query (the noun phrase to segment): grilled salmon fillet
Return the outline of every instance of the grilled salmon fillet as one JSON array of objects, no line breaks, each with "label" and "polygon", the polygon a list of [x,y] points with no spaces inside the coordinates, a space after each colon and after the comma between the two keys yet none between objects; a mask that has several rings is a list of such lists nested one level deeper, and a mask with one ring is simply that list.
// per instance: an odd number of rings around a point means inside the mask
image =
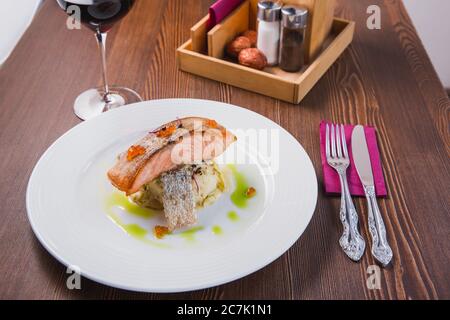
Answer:
[{"label": "grilled salmon fillet", "polygon": [[162,174],[188,164],[192,164],[213,159],[223,153],[229,145],[236,141],[236,137],[230,132],[213,120],[199,117],[189,117],[170,122],[152,131],[126,151],[120,154],[116,163],[107,173],[109,179],[114,186],[128,195],[138,192],[142,186],[158,177]]}]

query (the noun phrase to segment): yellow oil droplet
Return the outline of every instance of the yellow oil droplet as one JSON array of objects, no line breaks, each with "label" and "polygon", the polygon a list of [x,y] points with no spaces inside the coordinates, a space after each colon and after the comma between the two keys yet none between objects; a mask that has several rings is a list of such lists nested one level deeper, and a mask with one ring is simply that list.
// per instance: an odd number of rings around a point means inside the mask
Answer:
[{"label": "yellow oil droplet", "polygon": [[229,211],[227,215],[229,219],[230,220],[234,222],[239,220],[240,218],[238,214],[234,211]]},{"label": "yellow oil droplet", "polygon": [[115,207],[121,208],[121,209],[130,214],[143,218],[148,219],[152,218],[155,214],[155,212],[149,209],[141,207],[133,203],[123,194],[118,192],[113,192],[107,199],[107,206],[109,210]]},{"label": "yellow oil droplet", "polygon": [[230,197],[232,202],[239,208],[246,208],[249,198],[248,198],[246,193],[249,188],[249,186],[245,177],[242,173],[238,171],[235,165],[229,164],[228,166],[232,173],[236,184],[235,190],[233,192]]},{"label": "yellow oil droplet", "polygon": [[219,235],[223,234],[223,231],[221,227],[217,225],[216,225],[212,227],[212,231],[215,235]]},{"label": "yellow oil droplet", "polygon": [[204,227],[202,226],[198,226],[179,233],[177,234],[180,236],[184,238],[185,240],[190,241],[195,241],[195,235],[200,231],[204,230]]}]

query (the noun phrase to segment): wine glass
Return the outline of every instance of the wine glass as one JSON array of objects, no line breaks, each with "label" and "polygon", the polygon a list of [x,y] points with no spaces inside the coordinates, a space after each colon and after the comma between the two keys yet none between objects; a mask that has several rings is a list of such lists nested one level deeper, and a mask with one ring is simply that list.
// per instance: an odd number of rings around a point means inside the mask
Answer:
[{"label": "wine glass", "polygon": [[112,26],[130,12],[136,0],[57,0],[59,6],[75,19],[80,19],[82,24],[94,31],[100,52],[100,56],[102,63],[102,73],[103,87],[91,89],[80,94],[76,99],[74,105],[74,110],[76,115],[83,120],[87,120],[109,110],[128,104],[142,101],[140,95],[133,90],[128,88],[108,85],[107,77],[106,56],[106,43],[107,33]]}]

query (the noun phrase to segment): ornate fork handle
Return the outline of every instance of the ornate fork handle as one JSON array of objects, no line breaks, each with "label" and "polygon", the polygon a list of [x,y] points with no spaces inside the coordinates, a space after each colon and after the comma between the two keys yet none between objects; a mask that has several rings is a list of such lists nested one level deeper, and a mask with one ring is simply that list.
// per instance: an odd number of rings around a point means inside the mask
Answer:
[{"label": "ornate fork handle", "polygon": [[384,265],[388,265],[393,256],[393,252],[388,243],[386,235],[386,230],[376,199],[375,190],[374,186],[365,186],[364,188],[368,206],[368,218],[369,230],[371,234],[372,238],[372,255],[380,262]]},{"label": "ornate fork handle", "polygon": [[351,198],[346,177],[345,169],[339,169],[338,171],[340,179],[341,189],[341,197],[340,218],[344,230],[339,242],[342,248],[349,258],[355,261],[359,261],[363,254],[365,249],[365,242],[358,230],[358,215]]}]

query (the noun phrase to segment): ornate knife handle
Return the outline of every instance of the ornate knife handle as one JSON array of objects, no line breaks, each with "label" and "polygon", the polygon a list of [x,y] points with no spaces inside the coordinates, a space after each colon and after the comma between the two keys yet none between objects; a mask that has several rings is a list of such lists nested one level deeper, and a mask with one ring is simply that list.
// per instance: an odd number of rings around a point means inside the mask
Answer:
[{"label": "ornate knife handle", "polygon": [[340,217],[343,227],[343,233],[339,241],[340,245],[349,258],[355,261],[359,261],[364,253],[365,247],[365,242],[358,230],[358,215],[351,198],[346,177],[345,170],[339,172],[341,186],[341,198]]},{"label": "ornate knife handle", "polygon": [[364,188],[366,197],[368,205],[368,218],[369,230],[372,237],[372,254],[378,261],[384,265],[388,265],[393,256],[393,252],[388,243],[386,235],[386,229],[377,203],[374,186],[365,186]]}]

